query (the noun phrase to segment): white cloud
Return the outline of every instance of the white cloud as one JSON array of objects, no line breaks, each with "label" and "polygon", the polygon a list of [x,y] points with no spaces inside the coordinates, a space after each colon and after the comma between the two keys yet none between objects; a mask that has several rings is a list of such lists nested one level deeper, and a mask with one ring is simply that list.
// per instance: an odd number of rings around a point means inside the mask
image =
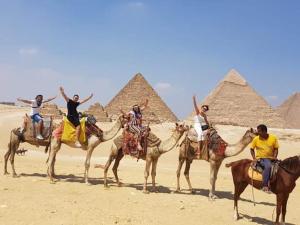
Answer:
[{"label": "white cloud", "polygon": [[20,48],[18,52],[19,52],[20,55],[28,55],[32,56],[30,55],[35,55],[39,53],[39,49],[37,48]]},{"label": "white cloud", "polygon": [[144,8],[145,6],[146,5],[142,2],[132,2],[128,3],[128,6],[134,8]]},{"label": "white cloud", "polygon": [[164,91],[169,90],[173,87],[172,86],[170,83],[164,82],[160,82],[155,85],[155,89],[159,92],[160,91]]}]

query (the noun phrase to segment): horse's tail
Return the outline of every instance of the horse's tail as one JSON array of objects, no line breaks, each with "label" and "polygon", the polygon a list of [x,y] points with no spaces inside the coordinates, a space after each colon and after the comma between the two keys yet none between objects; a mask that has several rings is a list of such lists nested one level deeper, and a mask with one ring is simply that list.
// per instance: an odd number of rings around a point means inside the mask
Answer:
[{"label": "horse's tail", "polygon": [[236,161],[225,164],[226,167],[228,168],[234,166],[240,162],[240,160],[238,161]]}]

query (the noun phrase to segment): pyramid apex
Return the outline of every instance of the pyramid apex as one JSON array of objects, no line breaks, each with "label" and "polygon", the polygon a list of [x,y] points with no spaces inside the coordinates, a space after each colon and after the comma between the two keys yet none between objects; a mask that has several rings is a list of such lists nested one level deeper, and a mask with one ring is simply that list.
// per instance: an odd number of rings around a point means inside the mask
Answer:
[{"label": "pyramid apex", "polygon": [[223,82],[229,82],[240,85],[247,85],[247,81],[234,69],[231,69],[227,74],[222,81]]}]

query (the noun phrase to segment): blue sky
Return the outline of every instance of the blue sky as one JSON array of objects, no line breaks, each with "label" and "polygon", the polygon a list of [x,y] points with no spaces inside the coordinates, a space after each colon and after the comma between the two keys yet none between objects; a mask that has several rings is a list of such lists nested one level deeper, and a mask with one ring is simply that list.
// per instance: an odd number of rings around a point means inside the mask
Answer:
[{"label": "blue sky", "polygon": [[[136,73],[141,72],[180,119],[186,117],[192,110],[191,96],[195,93],[200,101],[211,91],[230,69],[234,68],[242,74],[249,84],[271,104],[275,107],[294,92],[299,91],[300,71],[300,1],[253,0],[249,1],[230,0],[226,1],[198,0],[123,1],[43,0],[38,1],[22,0],[0,0],[0,100],[14,101],[18,97],[31,98],[38,93],[43,93],[46,97],[58,94],[58,86],[63,85],[69,95],[76,93],[84,97],[94,92],[93,102],[98,101],[105,105]],[[61,96],[55,103],[63,104]]]}]

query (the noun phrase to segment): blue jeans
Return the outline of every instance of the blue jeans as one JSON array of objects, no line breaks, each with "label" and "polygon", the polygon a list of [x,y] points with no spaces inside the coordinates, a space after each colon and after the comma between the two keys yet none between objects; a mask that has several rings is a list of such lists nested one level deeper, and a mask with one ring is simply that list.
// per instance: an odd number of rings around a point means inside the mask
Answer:
[{"label": "blue jeans", "polygon": [[264,170],[262,176],[263,174],[263,187],[267,187],[270,179],[271,168],[272,164],[271,163],[271,159],[267,158],[261,158],[260,161],[260,163],[264,166]]},{"label": "blue jeans", "polygon": [[31,116],[31,118],[34,122],[39,123],[41,120],[42,122],[42,116],[41,118],[40,114],[35,114]]}]

